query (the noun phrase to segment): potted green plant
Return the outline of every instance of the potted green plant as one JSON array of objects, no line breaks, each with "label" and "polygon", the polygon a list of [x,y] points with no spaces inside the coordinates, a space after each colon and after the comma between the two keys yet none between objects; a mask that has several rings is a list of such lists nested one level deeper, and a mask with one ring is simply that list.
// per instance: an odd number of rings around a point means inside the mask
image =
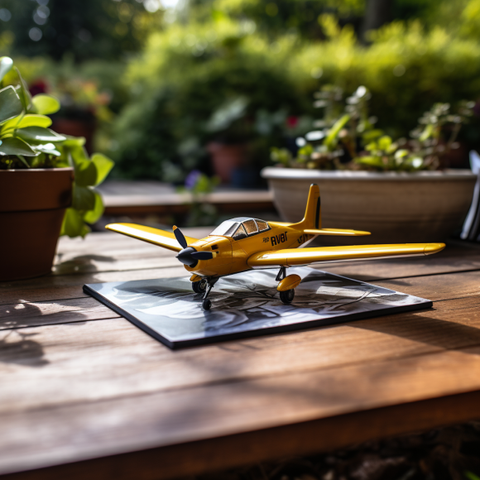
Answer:
[{"label": "potted green plant", "polygon": [[[476,177],[470,170],[444,168],[443,160],[455,145],[460,126],[470,114],[472,105],[465,101],[454,114],[448,104],[437,104],[420,119],[420,124],[412,133],[410,138],[395,141],[376,126],[375,119],[368,116],[368,100],[370,95],[365,87],[360,87],[339,109],[339,92],[330,86],[317,93],[316,106],[324,109],[324,119],[315,122],[316,130],[297,140],[300,147],[296,157],[284,149],[272,149],[272,159],[283,168],[267,167],[262,172],[273,192],[275,205],[285,220],[294,221],[302,216],[302,208],[310,183],[319,183],[322,195],[322,219],[325,227],[348,228],[371,231],[373,236],[357,239],[362,243],[426,241],[441,241],[453,234],[461,225],[470,205]],[[448,139],[444,139],[444,132],[448,131]]]},{"label": "potted green plant", "polygon": [[113,166],[113,162],[99,153],[89,158],[84,148],[84,139],[60,135],[48,128],[53,121],[47,116],[58,111],[59,103],[54,97],[42,94],[31,96],[21,75],[9,57],[1,57],[0,62],[0,221],[2,233],[0,237],[0,281],[34,277],[50,272],[59,235],[84,236],[90,231],[88,225],[98,220],[104,210],[101,196],[93,188],[103,181]]}]

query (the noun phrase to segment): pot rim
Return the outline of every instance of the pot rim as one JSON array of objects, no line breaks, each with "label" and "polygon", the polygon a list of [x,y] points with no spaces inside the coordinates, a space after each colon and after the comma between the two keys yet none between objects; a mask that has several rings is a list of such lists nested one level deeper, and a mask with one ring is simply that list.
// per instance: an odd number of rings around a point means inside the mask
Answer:
[{"label": "pot rim", "polygon": [[50,172],[53,171],[57,171],[74,170],[73,167],[56,167],[52,168],[40,168],[10,169],[6,170],[0,169],[0,174],[4,172],[37,172],[46,171]]},{"label": "pot rim", "polygon": [[348,181],[369,180],[387,180],[412,181],[449,180],[473,180],[478,177],[469,169],[448,169],[441,171],[398,172],[384,172],[354,171],[342,170],[328,171],[275,167],[266,167],[261,170],[261,176],[266,179],[293,180],[333,180],[335,179]]}]

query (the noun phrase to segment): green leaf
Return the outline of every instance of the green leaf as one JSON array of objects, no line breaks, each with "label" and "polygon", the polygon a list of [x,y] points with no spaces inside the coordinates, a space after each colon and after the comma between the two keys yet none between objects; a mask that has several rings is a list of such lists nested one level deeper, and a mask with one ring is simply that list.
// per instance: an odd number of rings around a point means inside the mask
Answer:
[{"label": "green leaf", "polygon": [[66,139],[63,143],[62,145],[66,147],[82,147],[85,145],[86,139],[83,137],[75,137],[66,135]]},{"label": "green leaf", "polygon": [[0,58],[0,82],[1,82],[6,74],[12,69],[13,65],[13,60],[9,57],[4,56]]},{"label": "green leaf", "polygon": [[391,137],[387,136],[382,136],[382,137],[378,139],[378,145],[379,149],[384,150],[382,151],[387,151],[390,147],[392,143],[392,141]]},{"label": "green leaf", "polygon": [[13,86],[8,86],[0,91],[0,124],[2,124],[9,120],[13,119],[22,113],[23,109],[20,99]]},{"label": "green leaf", "polygon": [[88,211],[83,217],[86,222],[92,224],[98,221],[101,217],[104,211],[104,207],[103,202],[101,195],[97,192],[93,191],[95,198],[95,203],[94,208]]},{"label": "green leaf", "polygon": [[57,150],[54,144],[52,143],[48,143],[44,144],[37,144],[31,145],[31,148],[38,154],[43,153],[56,156],[61,156],[61,152]]},{"label": "green leaf", "polygon": [[400,149],[396,151],[394,157],[398,160],[403,158],[409,154],[409,151],[405,149]]},{"label": "green leaf", "polygon": [[90,231],[90,229],[85,223],[80,213],[73,208],[68,208],[64,218],[60,235],[66,235],[72,238],[79,236],[85,237]]},{"label": "green leaf", "polygon": [[383,135],[383,131],[379,129],[375,129],[367,131],[362,135],[362,139],[364,143],[364,144],[369,143],[375,141],[379,137]]},{"label": "green leaf", "polygon": [[23,106],[26,112],[31,111],[33,105],[32,102],[32,98],[27,85],[25,81],[21,75],[19,70],[15,66],[15,70],[18,76],[20,83],[21,84],[17,87],[20,93],[19,96]]},{"label": "green leaf", "polygon": [[16,128],[24,128],[33,126],[47,128],[52,124],[52,120],[47,116],[32,114],[28,114],[20,118],[10,120],[3,125],[2,130],[3,131]]},{"label": "green leaf", "polygon": [[306,144],[305,146],[301,147],[298,151],[298,155],[301,156],[310,156],[313,152],[314,150],[312,145],[310,144]]},{"label": "green leaf", "polygon": [[104,181],[108,174],[114,166],[114,162],[107,157],[101,154],[97,153],[92,156],[92,161],[95,165],[97,170],[97,176],[95,186],[98,185]]},{"label": "green leaf", "polygon": [[75,184],[79,186],[85,187],[90,186],[94,186],[96,183],[98,175],[97,168],[95,163],[89,159],[84,148],[76,146],[70,149],[69,150],[73,161],[73,165],[75,170]]},{"label": "green leaf", "polygon": [[12,137],[7,138],[2,138],[0,146],[0,155],[11,155],[18,156],[20,155],[33,157],[37,155],[36,154],[27,143],[20,139]]},{"label": "green leaf", "polygon": [[327,136],[324,141],[324,143],[327,147],[332,148],[336,145],[336,139],[338,135],[342,129],[350,119],[350,115],[343,115],[331,128]]},{"label": "green leaf", "polygon": [[43,94],[39,94],[34,96],[32,100],[36,113],[44,115],[49,115],[57,112],[60,108],[60,102],[55,98],[49,95]]},{"label": "green leaf", "polygon": [[385,166],[382,161],[381,157],[373,156],[361,156],[363,157],[358,157],[354,159],[355,163],[360,164],[362,164],[379,168],[384,168]]},{"label": "green leaf", "polygon": [[73,190],[73,195],[72,208],[73,208],[79,211],[84,212],[94,209],[95,205],[95,196],[94,191],[87,187],[82,187],[75,184]]},{"label": "green leaf", "polygon": [[429,124],[430,125],[427,125],[419,138],[420,141],[424,141],[428,139],[433,133],[433,129],[434,131],[433,125]]},{"label": "green leaf", "polygon": [[31,167],[30,166],[23,156],[22,155],[18,155],[18,157],[20,160],[24,165],[27,169]]},{"label": "green leaf", "polygon": [[465,473],[468,479],[471,480],[480,480],[480,477],[479,477],[473,473],[469,471],[466,471]]},{"label": "green leaf", "polygon": [[48,128],[38,127],[33,126],[31,127],[22,128],[16,130],[15,135],[29,142],[41,143],[42,142],[62,142],[67,139]]}]

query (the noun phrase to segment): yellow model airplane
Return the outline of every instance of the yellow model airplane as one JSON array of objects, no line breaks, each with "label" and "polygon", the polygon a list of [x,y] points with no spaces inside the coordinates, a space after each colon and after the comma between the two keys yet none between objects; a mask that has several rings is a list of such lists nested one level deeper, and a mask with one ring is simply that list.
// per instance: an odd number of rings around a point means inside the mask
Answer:
[{"label": "yellow model airplane", "polygon": [[280,267],[276,280],[281,301],[286,304],[291,303],[294,297],[294,289],[301,283],[301,278],[295,274],[286,275],[286,268],[295,265],[304,265],[317,262],[411,255],[427,255],[439,252],[446,246],[442,243],[429,243],[297,248],[304,246],[318,235],[341,236],[354,236],[369,235],[371,232],[326,228],[321,228],[321,207],[319,187],[315,183],[310,187],[304,219],[298,223],[268,222],[258,219],[243,217],[231,219],[223,222],[208,236],[200,240],[185,236],[175,225],[172,232],[134,224],[123,223],[109,224],[106,228],[171,250],[179,252],[176,258],[185,265],[185,269],[191,273],[192,287],[195,293],[203,293],[203,308],[208,311],[212,305],[208,297],[212,288],[220,277],[233,274],[255,268]]}]

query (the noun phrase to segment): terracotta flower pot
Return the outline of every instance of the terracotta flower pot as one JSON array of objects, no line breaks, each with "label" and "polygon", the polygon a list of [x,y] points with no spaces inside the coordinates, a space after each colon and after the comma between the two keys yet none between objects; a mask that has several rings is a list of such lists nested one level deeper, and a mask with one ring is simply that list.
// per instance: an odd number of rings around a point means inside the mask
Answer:
[{"label": "terracotta flower pot", "polygon": [[470,170],[424,171],[416,173],[392,172],[379,173],[360,171],[324,171],[301,169],[275,168],[265,168],[261,175],[268,180],[269,186],[273,193],[275,206],[285,221],[299,221],[303,216],[310,183],[317,183],[320,188],[322,204],[322,225],[326,228],[339,228],[371,231],[371,236],[348,238],[333,237],[322,241],[324,244],[328,241],[339,244],[356,243],[393,243],[433,241],[443,241],[459,230],[471,204],[476,177]]},{"label": "terracotta flower pot", "polygon": [[227,184],[231,183],[235,171],[243,167],[247,164],[248,154],[248,145],[243,143],[239,144],[226,144],[218,142],[210,142],[207,146],[207,150],[210,154],[215,174],[220,178],[222,183]]},{"label": "terracotta flower pot", "polygon": [[54,169],[0,170],[0,281],[21,279],[34,277],[46,274],[51,271],[57,243],[66,208],[71,205],[72,197],[73,169],[69,168]]}]

